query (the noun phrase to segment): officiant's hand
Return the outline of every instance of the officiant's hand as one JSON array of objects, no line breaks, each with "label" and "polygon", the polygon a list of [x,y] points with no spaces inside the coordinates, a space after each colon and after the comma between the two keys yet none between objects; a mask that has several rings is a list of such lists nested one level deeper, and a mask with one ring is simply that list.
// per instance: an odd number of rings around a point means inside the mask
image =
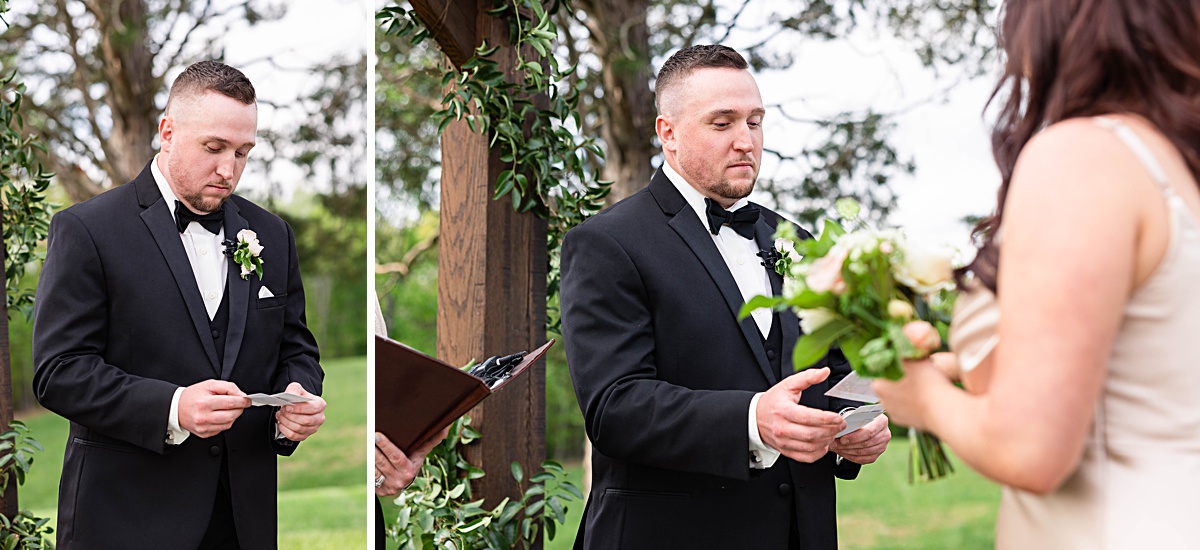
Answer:
[{"label": "officiant's hand", "polygon": [[221,380],[210,379],[186,387],[180,395],[178,407],[178,423],[183,429],[201,438],[208,438],[229,429],[245,408],[251,406],[250,399],[233,383]]},{"label": "officiant's hand", "polygon": [[805,370],[788,377],[765,392],[758,400],[756,416],[760,437],[764,443],[796,461],[811,463],[823,457],[828,452],[836,434],[846,426],[844,419],[837,413],[810,408],[799,404],[802,391],[825,380],[829,374],[829,368]]},{"label": "officiant's hand", "polygon": [[289,440],[299,442],[316,432],[325,420],[324,411],[326,407],[326,403],[324,399],[307,391],[297,382],[292,382],[287,387],[285,392],[310,397],[312,401],[282,406],[276,413],[276,421],[281,434]]},{"label": "officiant's hand", "polygon": [[432,437],[420,447],[413,451],[412,456],[408,456],[382,433],[375,432],[375,475],[380,484],[375,487],[376,496],[393,496],[398,494],[409,485],[418,474],[428,453],[448,435],[448,427]]},{"label": "officiant's hand", "polygon": [[880,415],[858,430],[835,439],[829,449],[846,459],[859,464],[870,464],[876,461],[885,450],[887,445],[891,438],[891,433],[888,427],[889,422],[886,415]]}]

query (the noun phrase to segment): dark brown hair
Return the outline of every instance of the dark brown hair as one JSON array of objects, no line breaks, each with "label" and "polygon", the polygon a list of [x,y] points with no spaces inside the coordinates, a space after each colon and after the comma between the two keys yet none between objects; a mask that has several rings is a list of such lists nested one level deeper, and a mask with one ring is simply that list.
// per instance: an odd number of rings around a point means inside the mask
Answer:
[{"label": "dark brown hair", "polygon": [[699,68],[727,68],[744,70],[749,68],[744,58],[736,51],[726,46],[720,45],[695,45],[679,50],[664,62],[656,78],[655,87],[655,104],[659,114],[663,112],[662,99],[667,91],[681,82],[695,70]]},{"label": "dark brown hair", "polygon": [[173,82],[168,98],[167,111],[169,112],[172,101],[179,97],[199,94],[209,91],[217,92],[247,105],[253,104],[256,99],[255,89],[247,77],[239,70],[217,61],[208,60],[195,63],[186,68]]},{"label": "dark brown hair", "polygon": [[1047,126],[1067,119],[1117,113],[1135,114],[1148,120],[1180,151],[1194,177],[1200,182],[1200,0],[1007,0],[1002,10],[999,41],[1007,57],[1004,72],[990,100],[1004,99],[992,136],[992,150],[1002,178],[995,213],[975,227],[981,246],[975,261],[967,269],[975,273],[983,284],[995,292],[999,252],[994,240],[1004,212],[1005,201],[1018,155],[1036,133]]}]

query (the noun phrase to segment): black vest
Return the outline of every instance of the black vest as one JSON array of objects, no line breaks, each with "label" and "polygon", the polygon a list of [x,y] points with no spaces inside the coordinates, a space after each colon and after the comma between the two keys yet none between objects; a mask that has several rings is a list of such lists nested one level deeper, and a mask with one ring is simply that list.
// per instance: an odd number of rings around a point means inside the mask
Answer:
[{"label": "black vest", "polygon": [[791,368],[784,370],[783,365],[791,366],[789,362],[782,361],[783,351],[782,346],[781,322],[778,312],[773,312],[771,328],[766,338],[763,339],[764,346],[769,363],[774,372],[780,374],[780,380],[794,373]]},{"label": "black vest", "polygon": [[226,336],[229,320],[229,295],[230,293],[228,281],[227,281],[222,300],[214,316],[210,321],[210,330],[216,350],[219,365],[223,364],[223,354],[226,340]]}]

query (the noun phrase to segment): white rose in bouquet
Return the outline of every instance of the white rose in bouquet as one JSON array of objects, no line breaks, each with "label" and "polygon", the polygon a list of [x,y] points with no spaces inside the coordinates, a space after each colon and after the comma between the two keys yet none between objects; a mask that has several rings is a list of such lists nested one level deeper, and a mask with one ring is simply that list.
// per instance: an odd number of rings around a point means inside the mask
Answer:
[{"label": "white rose in bouquet", "polygon": [[906,240],[900,243],[901,260],[892,264],[893,275],[897,281],[922,294],[928,294],[936,291],[948,285],[953,275],[953,252],[946,248],[938,248],[916,244]]}]

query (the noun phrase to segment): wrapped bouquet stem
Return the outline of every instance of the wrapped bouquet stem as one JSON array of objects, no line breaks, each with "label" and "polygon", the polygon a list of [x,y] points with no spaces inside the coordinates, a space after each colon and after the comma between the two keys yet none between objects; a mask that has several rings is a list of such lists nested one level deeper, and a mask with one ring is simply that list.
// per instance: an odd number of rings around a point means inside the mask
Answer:
[{"label": "wrapped bouquet stem", "polygon": [[[903,377],[902,361],[922,359],[942,348],[954,299],[952,250],[924,247],[910,241],[898,230],[873,230],[865,228],[848,231],[834,221],[826,220],[819,238],[798,240],[793,226],[783,223],[777,230],[774,255],[768,260],[785,279],[781,296],[756,296],[743,307],[743,316],[758,308],[791,308],[799,318],[803,333],[792,352],[795,370],[805,369],[819,360],[836,344],[860,377],[896,379]],[[911,430],[910,481],[938,479],[954,472],[940,441],[932,434]],[[839,201],[838,209],[845,218],[855,218],[858,205]]]}]

